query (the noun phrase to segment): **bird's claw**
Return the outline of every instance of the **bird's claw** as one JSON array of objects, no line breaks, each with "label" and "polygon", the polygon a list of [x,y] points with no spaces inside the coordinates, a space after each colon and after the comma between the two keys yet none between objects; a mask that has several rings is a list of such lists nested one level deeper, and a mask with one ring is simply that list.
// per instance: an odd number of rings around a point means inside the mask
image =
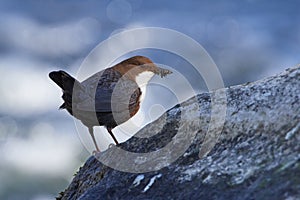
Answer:
[{"label": "bird's claw", "polygon": [[92,153],[92,155],[96,156],[98,154],[102,152],[99,150],[94,150]]}]

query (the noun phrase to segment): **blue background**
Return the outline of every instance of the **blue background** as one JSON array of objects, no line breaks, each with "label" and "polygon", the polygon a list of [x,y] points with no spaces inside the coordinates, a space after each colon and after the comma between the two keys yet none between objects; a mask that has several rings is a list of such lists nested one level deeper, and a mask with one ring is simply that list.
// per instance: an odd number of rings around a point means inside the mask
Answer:
[{"label": "blue background", "polygon": [[[48,79],[48,73],[52,70],[63,69],[75,75],[82,61],[97,44],[113,34],[130,28],[151,26],[169,28],[179,31],[193,38],[205,48],[217,65],[227,86],[253,81],[275,74],[299,63],[300,41],[300,26],[299,1],[244,0],[218,1],[162,1],[124,0],[104,1],[88,0],[84,1],[32,0],[23,1],[11,0],[0,0],[0,97],[0,199],[32,199],[36,200],[53,199],[55,195],[66,187],[72,178],[73,174],[89,155],[79,140],[73,120],[65,111],[56,111],[61,102],[61,91]],[[188,71],[188,63],[182,59],[166,52],[151,50],[143,50],[137,53],[150,57],[154,61],[179,69],[187,69],[185,76],[191,77],[193,87],[205,88],[199,78]],[[197,85],[198,78],[201,83]]]}]

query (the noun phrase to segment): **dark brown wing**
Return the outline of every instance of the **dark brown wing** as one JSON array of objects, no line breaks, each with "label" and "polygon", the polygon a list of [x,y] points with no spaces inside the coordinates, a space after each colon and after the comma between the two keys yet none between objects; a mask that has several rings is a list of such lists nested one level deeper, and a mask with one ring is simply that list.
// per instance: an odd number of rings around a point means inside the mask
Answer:
[{"label": "dark brown wing", "polygon": [[[95,111],[98,113],[124,113],[129,112],[130,116],[132,116],[132,112],[139,104],[139,99],[141,92],[137,85],[135,81],[130,80],[123,76],[117,71],[116,71],[109,68],[105,70],[97,73],[92,76],[80,84],[86,88],[85,92],[90,95],[76,95],[79,96],[86,96],[80,99],[76,104],[76,108],[80,111]],[[93,100],[93,94],[95,94]]]}]

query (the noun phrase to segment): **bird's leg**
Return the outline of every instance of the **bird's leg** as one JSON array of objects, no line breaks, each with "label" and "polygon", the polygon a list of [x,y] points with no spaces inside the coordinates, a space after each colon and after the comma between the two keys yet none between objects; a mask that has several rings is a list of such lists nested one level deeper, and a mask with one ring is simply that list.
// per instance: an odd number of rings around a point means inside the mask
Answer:
[{"label": "bird's leg", "polygon": [[108,128],[107,126],[107,130],[113,139],[117,146],[119,144],[117,140],[113,134],[112,132],[112,128]]},{"label": "bird's leg", "polygon": [[91,136],[93,140],[94,146],[95,144],[96,150],[97,152],[101,152],[100,151],[97,144],[94,134],[93,129],[93,127],[89,127],[88,129]]}]

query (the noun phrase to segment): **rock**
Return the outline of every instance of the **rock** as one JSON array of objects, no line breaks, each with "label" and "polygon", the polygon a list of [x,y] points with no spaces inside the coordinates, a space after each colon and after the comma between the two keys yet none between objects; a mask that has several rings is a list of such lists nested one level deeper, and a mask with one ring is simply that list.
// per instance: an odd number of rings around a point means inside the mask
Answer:
[{"label": "rock", "polygon": [[[103,199],[223,199],[300,199],[300,77],[300,66],[295,66],[278,75],[255,82],[249,83],[198,95],[169,110],[157,120],[145,127],[132,138],[117,147],[114,146],[97,155],[98,161],[95,156],[90,157],[76,175],[69,186],[57,199],[78,199],[82,200]],[[145,138],[147,134],[152,136]],[[224,111],[224,101],[226,106]]]}]

